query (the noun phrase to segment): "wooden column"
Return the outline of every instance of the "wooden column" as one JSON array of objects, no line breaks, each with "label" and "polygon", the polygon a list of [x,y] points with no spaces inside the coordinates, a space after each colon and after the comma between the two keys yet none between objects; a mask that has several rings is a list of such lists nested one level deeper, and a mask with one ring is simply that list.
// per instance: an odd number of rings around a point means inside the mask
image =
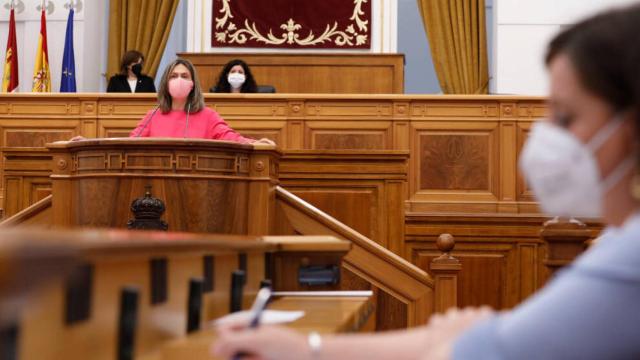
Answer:
[{"label": "wooden column", "polygon": [[76,210],[74,198],[75,195],[72,190],[72,185],[71,174],[76,170],[77,164],[74,163],[74,159],[71,153],[67,151],[62,151],[59,149],[50,149],[53,159],[52,173],[51,177],[52,181],[52,193],[56,194],[55,200],[52,197],[52,223],[54,227],[72,227],[74,216]]},{"label": "wooden column", "polygon": [[457,306],[457,284],[458,274],[461,269],[461,262],[450,254],[455,245],[455,241],[452,235],[444,233],[439,236],[436,243],[437,247],[443,254],[432,260],[430,266],[431,273],[435,281],[435,303],[434,312],[445,312],[448,308]]},{"label": "wooden column", "polygon": [[549,270],[551,274],[571,262],[586,249],[586,243],[591,237],[591,233],[585,224],[575,219],[555,218],[544,223],[541,233],[541,237],[547,246],[547,252],[543,263]]}]

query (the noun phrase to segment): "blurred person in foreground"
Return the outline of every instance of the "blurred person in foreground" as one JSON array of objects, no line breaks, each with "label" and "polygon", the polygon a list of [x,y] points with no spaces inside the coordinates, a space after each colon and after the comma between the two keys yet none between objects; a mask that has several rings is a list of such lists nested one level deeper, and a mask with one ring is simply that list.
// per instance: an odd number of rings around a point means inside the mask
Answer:
[{"label": "blurred person in foreground", "polygon": [[546,61],[550,77],[549,118],[533,125],[519,163],[543,210],[550,215],[601,217],[608,226],[600,241],[562,271],[544,288],[514,309],[500,312],[483,309],[450,310],[446,314],[433,316],[427,325],[414,329],[367,335],[335,335],[320,337],[313,333],[307,336],[282,327],[247,329],[240,324],[220,326],[218,339],[211,349],[214,354],[228,358],[239,352],[248,353],[255,359],[350,359],[640,359],[640,213],[640,161],[640,4],[594,16],[564,30],[549,43]]}]

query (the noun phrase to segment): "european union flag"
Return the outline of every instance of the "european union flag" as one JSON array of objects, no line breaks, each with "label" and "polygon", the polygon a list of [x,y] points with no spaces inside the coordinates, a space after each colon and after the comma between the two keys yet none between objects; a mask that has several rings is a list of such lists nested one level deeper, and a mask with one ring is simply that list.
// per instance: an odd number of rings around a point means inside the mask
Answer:
[{"label": "european union flag", "polygon": [[75,62],[74,58],[73,35],[73,20],[74,12],[73,8],[70,8],[66,31],[64,51],[62,66],[62,72],[60,92],[76,92]]}]

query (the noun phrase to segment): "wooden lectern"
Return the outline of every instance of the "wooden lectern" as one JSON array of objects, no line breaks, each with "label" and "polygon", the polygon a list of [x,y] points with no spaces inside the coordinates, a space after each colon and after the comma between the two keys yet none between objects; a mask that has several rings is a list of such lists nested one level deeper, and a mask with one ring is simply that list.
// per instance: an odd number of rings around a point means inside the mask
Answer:
[{"label": "wooden lectern", "polygon": [[[261,235],[273,233],[275,198],[275,188],[278,184],[278,162],[281,154],[273,145],[255,146],[221,141],[188,139],[135,138],[95,139],[71,142],[59,142],[46,145],[53,157],[52,190],[52,209],[53,225],[57,227],[94,227],[125,228],[134,217],[131,208],[135,199],[143,200],[148,189],[149,197],[162,201],[165,210],[162,219],[171,231],[201,232],[227,234]],[[138,210],[152,212],[148,207]],[[143,207],[150,204],[138,203]]]}]

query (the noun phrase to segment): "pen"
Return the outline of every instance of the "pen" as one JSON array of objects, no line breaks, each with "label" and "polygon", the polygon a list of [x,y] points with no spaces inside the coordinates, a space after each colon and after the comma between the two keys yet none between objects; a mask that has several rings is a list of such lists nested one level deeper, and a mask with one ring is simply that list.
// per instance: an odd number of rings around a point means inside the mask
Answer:
[{"label": "pen", "polygon": [[[252,306],[250,312],[250,317],[249,328],[257,328],[259,325],[261,314],[265,310],[271,296],[271,291],[268,287],[264,287],[260,289]],[[241,359],[241,357],[247,355],[244,353],[239,353],[234,355],[233,360],[237,360]]]}]

